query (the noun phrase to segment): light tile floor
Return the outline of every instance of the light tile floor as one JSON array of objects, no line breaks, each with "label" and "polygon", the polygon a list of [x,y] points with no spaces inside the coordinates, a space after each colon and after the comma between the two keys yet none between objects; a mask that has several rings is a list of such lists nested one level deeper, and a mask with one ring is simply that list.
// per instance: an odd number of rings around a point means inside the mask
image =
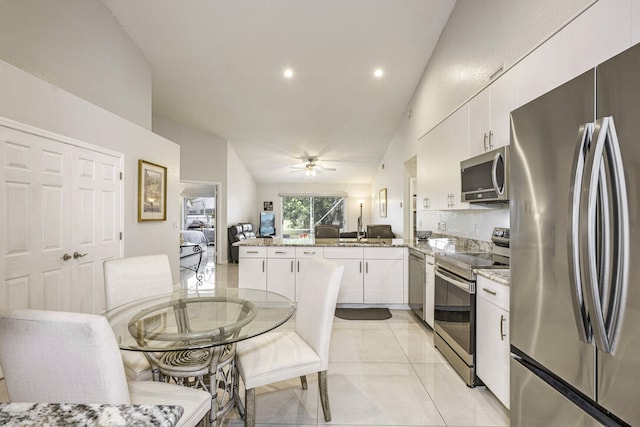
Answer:
[{"label": "light tile floor", "polygon": [[[406,310],[392,310],[393,318],[383,321],[351,321],[335,318],[332,337],[328,381],[332,420],[328,423],[324,421],[319,399],[316,376],[308,377],[309,387],[307,391],[302,390],[298,378],[256,389],[256,417],[258,426],[315,426],[327,424],[338,426],[447,426],[463,427],[482,426],[496,427],[509,425],[508,412],[485,387],[468,388],[433,345],[433,332]],[[238,264],[224,264],[215,266],[210,257],[203,269],[205,278],[200,288],[219,287],[238,287]],[[240,418],[234,410],[223,420],[222,425],[243,425]],[[182,276],[183,286],[195,287],[196,282],[192,272],[185,271]],[[7,401],[4,381],[0,381],[0,401]],[[281,328],[293,328],[293,319]]]}]

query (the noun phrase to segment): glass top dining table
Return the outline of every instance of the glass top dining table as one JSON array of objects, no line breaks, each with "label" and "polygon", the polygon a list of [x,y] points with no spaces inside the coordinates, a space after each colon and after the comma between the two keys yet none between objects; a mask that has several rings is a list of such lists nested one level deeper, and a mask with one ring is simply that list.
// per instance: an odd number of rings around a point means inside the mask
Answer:
[{"label": "glass top dining table", "polygon": [[162,352],[214,347],[228,344],[250,338],[277,328],[288,320],[293,314],[295,310],[293,302],[280,294],[256,289],[238,289],[232,288],[201,291],[189,290],[179,290],[171,293],[140,299],[114,308],[103,313],[108,320],[114,332],[120,348],[126,350],[153,352]]}]

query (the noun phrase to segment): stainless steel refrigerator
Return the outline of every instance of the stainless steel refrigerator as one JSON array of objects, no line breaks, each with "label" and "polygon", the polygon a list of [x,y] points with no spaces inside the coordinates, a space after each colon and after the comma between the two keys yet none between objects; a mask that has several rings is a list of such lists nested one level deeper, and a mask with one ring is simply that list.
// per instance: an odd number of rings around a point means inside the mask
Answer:
[{"label": "stainless steel refrigerator", "polygon": [[511,426],[555,426],[640,425],[640,45],[637,45],[518,109],[511,114],[511,302]]}]

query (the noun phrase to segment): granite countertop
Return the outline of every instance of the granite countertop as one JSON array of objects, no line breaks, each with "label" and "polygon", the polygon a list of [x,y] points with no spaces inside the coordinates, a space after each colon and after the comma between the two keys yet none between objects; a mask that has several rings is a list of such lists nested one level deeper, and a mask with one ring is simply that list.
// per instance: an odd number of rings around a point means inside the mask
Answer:
[{"label": "granite countertop", "polygon": [[503,269],[478,269],[474,270],[478,276],[481,276],[506,286],[510,286],[510,270],[507,268]]},{"label": "granite countertop", "polygon": [[359,241],[356,239],[334,239],[328,238],[324,239],[306,238],[293,239],[289,238],[252,238],[233,243],[234,246],[257,246],[261,247],[276,246],[307,246],[330,247],[404,247],[409,246],[409,242],[403,239],[368,239],[364,238]]},{"label": "granite countertop", "polygon": [[175,426],[185,410],[180,406],[172,405],[79,404],[39,403],[10,402],[12,403],[0,403],[0,425],[5,426],[123,426],[157,426],[170,427]]}]

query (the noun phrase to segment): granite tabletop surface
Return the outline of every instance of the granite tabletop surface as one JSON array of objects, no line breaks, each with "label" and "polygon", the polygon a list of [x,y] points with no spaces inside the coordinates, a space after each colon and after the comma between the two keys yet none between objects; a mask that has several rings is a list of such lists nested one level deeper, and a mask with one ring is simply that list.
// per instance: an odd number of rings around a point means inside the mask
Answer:
[{"label": "granite tabletop surface", "polygon": [[9,402],[11,403],[0,403],[0,426],[93,426],[97,427],[108,426],[155,426],[170,427],[175,426],[185,410],[180,406],[172,405],[78,404]]},{"label": "granite tabletop surface", "polygon": [[474,270],[478,276],[484,277],[496,282],[502,284],[506,286],[510,286],[510,271],[507,267],[507,269],[480,269]]}]

